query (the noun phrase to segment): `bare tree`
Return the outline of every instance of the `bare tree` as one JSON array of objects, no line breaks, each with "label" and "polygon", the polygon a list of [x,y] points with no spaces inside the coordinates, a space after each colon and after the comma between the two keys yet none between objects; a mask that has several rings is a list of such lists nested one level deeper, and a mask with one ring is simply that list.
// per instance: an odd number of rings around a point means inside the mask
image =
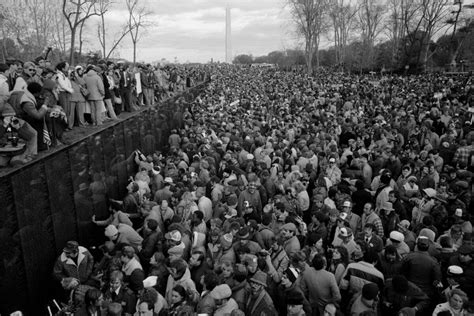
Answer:
[{"label": "bare tree", "polygon": [[114,38],[112,42],[109,50],[107,50],[107,40],[106,31],[107,29],[106,24],[105,15],[108,11],[110,7],[114,2],[111,0],[98,0],[98,7],[99,15],[100,19],[97,26],[97,33],[100,46],[101,44],[102,53],[103,57],[107,59],[109,58],[120,43],[130,32],[129,24],[127,20],[120,28],[120,30],[112,37]]},{"label": "bare tree", "polygon": [[54,15],[54,28],[52,36],[55,47],[60,51],[62,56],[66,56],[67,47],[70,43],[70,30],[64,17],[62,13],[55,10]]},{"label": "bare tree", "polygon": [[377,38],[383,30],[383,24],[382,24],[386,11],[386,7],[384,3],[379,0],[360,0],[360,2],[357,17],[359,26],[361,30],[362,44],[365,49],[365,53],[363,58],[362,65],[366,67],[370,67],[370,63],[374,61],[373,55],[374,51],[374,45]]},{"label": "bare tree", "polygon": [[129,15],[128,22],[128,27],[132,42],[133,46],[133,63],[136,64],[136,54],[137,44],[139,40],[141,35],[141,31],[152,25],[148,18],[151,14],[153,13],[144,6],[140,5],[139,0],[126,0],[126,3]]},{"label": "bare tree", "polygon": [[355,19],[357,12],[357,8],[353,5],[352,5],[350,0],[332,0],[331,3],[330,17],[331,17],[333,23],[334,39],[336,51],[336,62],[340,64],[344,63],[345,57],[345,50],[347,45],[349,41],[349,37],[354,25]]},{"label": "bare tree", "polygon": [[288,3],[293,20],[295,24],[298,35],[303,37],[305,41],[305,58],[308,74],[312,73],[313,67],[313,57],[316,51],[316,67],[319,67],[319,55],[318,53],[321,34],[327,29],[327,24],[325,18],[325,13],[327,13],[329,1],[325,0],[288,0]]},{"label": "bare tree", "polygon": [[472,17],[471,12],[474,8],[474,4],[464,4],[460,1],[454,4],[457,6],[456,10],[451,12],[454,16],[450,17],[446,22],[448,25],[452,25],[453,29],[450,40],[451,44],[451,51],[452,51],[450,64],[454,66],[456,65],[456,60],[458,56],[462,46],[464,42],[468,36],[472,36],[473,29],[471,26]]},{"label": "bare tree", "polygon": [[98,15],[96,8],[96,0],[63,0],[62,5],[62,11],[65,18],[69,26],[71,35],[70,48],[69,63],[74,65],[74,57],[77,31],[85,21],[91,17],[91,16]]}]

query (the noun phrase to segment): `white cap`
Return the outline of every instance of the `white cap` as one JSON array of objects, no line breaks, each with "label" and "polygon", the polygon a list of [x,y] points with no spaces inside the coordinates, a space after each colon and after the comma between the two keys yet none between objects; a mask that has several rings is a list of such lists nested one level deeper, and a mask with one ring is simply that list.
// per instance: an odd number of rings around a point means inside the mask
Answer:
[{"label": "white cap", "polygon": [[449,265],[447,272],[450,274],[459,275],[463,274],[463,269],[459,266],[455,265],[451,265],[450,267]]},{"label": "white cap", "polygon": [[150,287],[154,287],[157,283],[157,276],[150,276],[143,280],[143,286],[146,288]]},{"label": "white cap", "polygon": [[404,235],[400,232],[396,231],[392,231],[389,236],[389,237],[391,240],[400,242],[404,241]]},{"label": "white cap", "polygon": [[118,229],[113,225],[108,225],[106,228],[104,233],[106,237],[111,237],[116,235],[117,233],[118,235]]},{"label": "white cap", "polygon": [[461,217],[463,216],[463,212],[462,209],[459,208],[455,210],[454,216]]}]

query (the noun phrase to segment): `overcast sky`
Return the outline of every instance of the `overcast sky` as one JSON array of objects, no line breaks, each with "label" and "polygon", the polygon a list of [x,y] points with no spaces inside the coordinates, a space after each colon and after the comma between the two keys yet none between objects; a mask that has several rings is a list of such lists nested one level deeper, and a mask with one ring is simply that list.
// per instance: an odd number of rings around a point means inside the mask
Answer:
[{"label": "overcast sky", "polygon": [[[230,3],[232,19],[232,53],[233,57],[239,54],[251,54],[255,56],[267,55],[270,51],[301,47],[301,39],[296,38],[291,20],[284,0],[138,0],[147,6],[153,13],[150,18],[154,25],[147,29],[138,45],[137,60],[148,62],[159,61],[162,57],[173,62],[176,56],[179,62],[209,62],[211,58],[215,61],[225,61],[225,11],[226,3]],[[106,15],[106,21],[108,29],[109,47],[116,32],[127,19],[128,15],[124,0],[117,0],[113,8]],[[127,37],[113,56],[133,60],[131,38]],[[88,23],[89,33],[88,46],[98,51],[100,46],[95,35],[97,34],[97,19]],[[328,46],[330,42],[326,38],[322,38],[321,47]],[[474,3],[474,0],[465,0],[464,3]]]},{"label": "overcast sky", "polygon": [[[226,0],[141,0],[154,12],[151,18],[155,25],[148,29],[139,43],[137,58],[140,61],[152,62],[165,58],[172,62],[176,56],[179,62],[209,62],[212,57],[214,61],[225,61],[225,12]],[[256,56],[265,55],[272,51],[288,48],[293,48],[297,45],[294,34],[291,29],[288,13],[284,6],[284,0],[230,0],[232,20],[232,52],[233,56],[244,53]],[[109,38],[113,37],[114,32],[126,19],[128,14],[123,4],[117,4],[106,16],[108,27]],[[132,45],[128,36],[119,49],[120,57],[132,60]],[[90,46],[100,47],[92,37],[89,41]],[[89,29],[96,29],[95,22],[90,22]]]}]

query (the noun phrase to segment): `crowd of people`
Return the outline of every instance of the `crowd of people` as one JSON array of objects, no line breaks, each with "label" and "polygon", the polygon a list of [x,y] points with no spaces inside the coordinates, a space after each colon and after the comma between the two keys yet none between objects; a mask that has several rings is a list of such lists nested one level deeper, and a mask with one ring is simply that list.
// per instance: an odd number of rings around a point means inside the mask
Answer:
[{"label": "crowd of people", "polygon": [[127,187],[128,193],[121,201],[109,200],[110,217],[90,219],[104,230],[105,242],[95,250],[85,248],[75,241],[68,241],[54,266],[54,277],[64,290],[67,306],[62,312],[77,315],[322,315],[326,316],[341,315],[474,315],[474,248],[472,242],[472,173],[474,169],[473,86],[466,74],[450,77],[441,74],[383,77],[350,75],[326,72],[310,77],[300,73],[226,65],[213,65],[210,85],[191,103],[185,105],[180,126],[170,132],[167,147],[156,153],[135,153],[136,171]]},{"label": "crowd of people", "polygon": [[[70,66],[66,61],[53,66],[49,60],[39,57],[33,61],[24,62],[19,60],[11,59],[4,63],[0,63],[0,116],[3,122],[0,130],[1,148],[13,142],[13,147],[18,147],[18,154],[0,156],[0,166],[7,166],[9,162],[13,165],[23,164],[32,161],[40,151],[68,143],[63,134],[76,127],[99,126],[108,121],[118,120],[118,115],[122,112],[132,112],[150,106],[203,80],[203,73],[196,67],[190,70],[180,66],[157,67],[150,64],[138,64],[134,66],[125,62],[100,61],[94,64]],[[24,146],[18,146],[20,139]]]}]

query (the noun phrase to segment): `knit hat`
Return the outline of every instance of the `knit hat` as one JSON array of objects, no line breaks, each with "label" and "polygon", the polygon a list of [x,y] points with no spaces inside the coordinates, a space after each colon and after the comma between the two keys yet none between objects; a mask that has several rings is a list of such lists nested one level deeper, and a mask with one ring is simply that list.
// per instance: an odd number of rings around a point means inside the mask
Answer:
[{"label": "knit hat", "polygon": [[210,293],[210,296],[216,300],[226,299],[230,297],[232,295],[232,291],[228,284],[222,284],[221,285],[217,285]]},{"label": "knit hat", "polygon": [[368,300],[372,300],[376,298],[379,292],[379,288],[378,288],[377,284],[373,283],[368,283],[364,285],[362,289],[362,297]]},{"label": "knit hat", "polygon": [[466,244],[464,244],[459,247],[458,252],[459,253],[463,255],[469,255],[473,253],[473,248],[470,246]]},{"label": "knit hat", "polygon": [[267,274],[259,270],[258,270],[250,280],[250,282],[253,282],[264,286],[265,288],[267,285]]},{"label": "knit hat", "polygon": [[227,233],[220,237],[220,240],[222,247],[227,248],[231,246],[233,241],[233,237],[231,233]]},{"label": "knit hat", "polygon": [[240,229],[238,233],[238,237],[241,239],[248,239],[250,235],[249,228],[245,226]]},{"label": "knit hat", "polygon": [[248,266],[256,266],[258,264],[258,260],[257,256],[256,256],[252,254],[246,254],[244,259]]},{"label": "knit hat", "polygon": [[428,228],[424,228],[420,231],[419,236],[423,237],[427,237],[431,242],[434,242],[435,240],[435,236],[436,236],[435,232]]},{"label": "knit hat", "polygon": [[304,297],[302,293],[298,291],[290,291],[292,292],[288,293],[287,299],[286,301],[287,305],[303,305],[304,299]]},{"label": "knit hat", "polygon": [[299,276],[299,272],[294,268],[292,267],[288,267],[284,272],[284,274],[288,279],[291,283],[294,283],[298,277]]},{"label": "knit hat", "polygon": [[112,237],[116,235],[117,233],[118,235],[118,230],[114,225],[110,225],[106,227],[105,232],[106,233],[104,233],[106,237]]}]

